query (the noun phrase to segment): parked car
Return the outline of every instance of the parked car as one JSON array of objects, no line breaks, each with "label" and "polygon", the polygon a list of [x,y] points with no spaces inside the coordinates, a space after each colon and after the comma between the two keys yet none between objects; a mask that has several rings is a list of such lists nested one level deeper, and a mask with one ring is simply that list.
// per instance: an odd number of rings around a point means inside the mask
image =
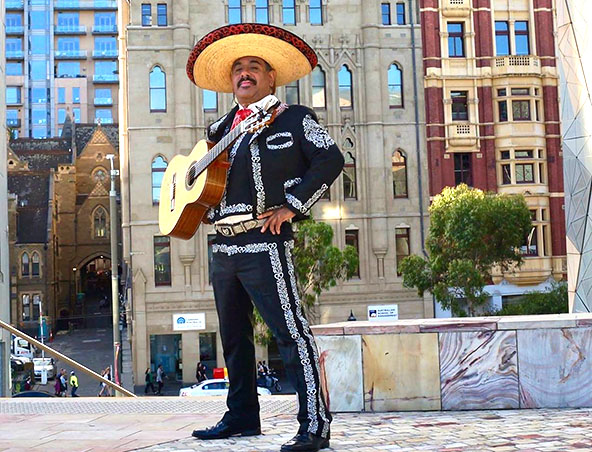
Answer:
[{"label": "parked car", "polygon": [[53,358],[48,357],[44,358],[33,358],[34,370],[34,374],[36,379],[41,379],[42,371],[45,368],[47,372],[47,378],[51,379],[55,378],[57,371],[57,367]]},{"label": "parked car", "polygon": [[54,395],[44,391],[24,391],[13,395],[12,397],[14,398],[29,397],[55,397]]},{"label": "parked car", "polygon": [[[227,395],[229,386],[229,381],[226,379],[208,379],[210,380],[205,380],[200,383],[190,386],[192,387],[181,388],[179,392],[179,396],[186,397],[186,396],[193,397]],[[267,388],[257,387],[258,395],[271,395],[271,392]]]},{"label": "parked car", "polygon": [[22,356],[14,355],[11,354],[11,367],[15,372],[19,372],[24,370],[24,368],[25,364],[31,362],[31,359],[27,358],[26,356]]}]

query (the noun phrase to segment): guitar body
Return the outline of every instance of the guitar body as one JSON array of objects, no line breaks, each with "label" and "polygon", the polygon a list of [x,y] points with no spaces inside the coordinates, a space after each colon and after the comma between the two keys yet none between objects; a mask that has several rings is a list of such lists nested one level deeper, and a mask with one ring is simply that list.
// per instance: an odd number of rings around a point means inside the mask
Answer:
[{"label": "guitar body", "polygon": [[208,209],[219,204],[225,189],[228,165],[226,152],[221,153],[195,180],[188,176],[191,165],[205,157],[212,145],[205,140],[201,140],[195,146],[189,156],[178,155],[173,158],[168,165],[162,181],[160,196],[159,213],[159,227],[162,234],[178,238],[189,239],[194,235]]}]

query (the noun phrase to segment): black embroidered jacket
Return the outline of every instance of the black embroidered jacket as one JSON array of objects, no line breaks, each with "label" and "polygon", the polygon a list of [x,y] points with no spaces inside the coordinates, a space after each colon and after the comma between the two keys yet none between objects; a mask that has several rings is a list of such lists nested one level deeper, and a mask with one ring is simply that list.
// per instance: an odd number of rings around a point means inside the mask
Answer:
[{"label": "black embroidered jacket", "polygon": [[[334,141],[318,122],[315,113],[307,107],[296,105],[289,106],[283,105],[278,108],[283,109],[271,125],[252,134],[245,134],[234,143],[229,152],[230,169],[228,174],[226,191],[219,205],[208,211],[208,219],[214,222],[231,215],[250,214],[254,217],[266,211],[283,206],[290,208],[296,215],[292,221],[302,220],[315,202],[319,199],[341,172],[344,164],[343,156]],[[238,106],[210,126],[207,131],[208,141],[217,142],[229,131]],[[249,187],[235,187],[232,180],[249,181]],[[233,176],[233,171],[245,171],[249,178]],[[233,165],[236,155],[251,157],[237,159],[237,166]]]}]

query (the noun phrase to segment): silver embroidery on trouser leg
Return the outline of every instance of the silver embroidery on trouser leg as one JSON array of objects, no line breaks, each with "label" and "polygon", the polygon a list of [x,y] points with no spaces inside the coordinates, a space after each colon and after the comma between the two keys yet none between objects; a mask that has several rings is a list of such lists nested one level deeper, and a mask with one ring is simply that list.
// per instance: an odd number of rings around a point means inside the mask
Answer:
[{"label": "silver embroidery on trouser leg", "polygon": [[303,214],[307,212],[312,206],[322,195],[329,187],[323,183],[322,185],[312,196],[306,203],[302,204],[302,202],[292,194],[286,194],[286,198],[287,202],[297,209]]},{"label": "silver embroidery on trouser leg", "polygon": [[[304,334],[308,338],[310,347],[312,349],[315,365],[319,379],[319,385],[321,376],[318,351],[307,320],[302,311],[302,307],[297,288],[296,277],[292,257],[292,250],[294,246],[294,240],[284,242],[288,270],[292,292],[296,305],[296,312],[297,316],[301,322]],[[330,423],[326,414],[322,391],[319,386],[319,390],[317,396],[318,399],[319,413],[323,421],[323,428],[321,436],[326,439],[329,429]]]}]

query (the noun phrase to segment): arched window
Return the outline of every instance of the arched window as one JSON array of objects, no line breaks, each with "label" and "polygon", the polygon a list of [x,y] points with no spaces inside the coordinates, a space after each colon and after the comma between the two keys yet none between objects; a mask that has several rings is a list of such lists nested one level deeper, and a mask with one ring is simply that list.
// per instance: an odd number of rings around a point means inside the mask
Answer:
[{"label": "arched window", "polygon": [[97,183],[100,182],[102,183],[106,180],[107,176],[107,172],[104,168],[100,167],[99,167],[94,170],[93,169],[92,176],[93,182]]},{"label": "arched window", "polygon": [[150,112],[166,112],[166,74],[159,66],[155,66],[150,73],[149,79],[150,93]]},{"label": "arched window", "polygon": [[107,229],[107,212],[102,206],[98,206],[94,212],[93,219],[94,238],[106,238],[108,230]]},{"label": "arched window", "polygon": [[31,260],[31,275],[34,277],[38,277],[40,274],[40,258],[38,253],[34,252],[32,255]]},{"label": "arched window", "polygon": [[312,104],[314,108],[326,108],[326,95],[325,78],[325,74],[321,67],[317,66],[312,73]]},{"label": "arched window", "polygon": [[355,158],[351,152],[347,151],[344,155],[345,162],[343,170],[343,183],[344,199],[357,199],[356,180],[356,162]]},{"label": "arched window", "polygon": [[28,253],[27,254],[26,252],[22,254],[21,261],[21,276],[29,276],[30,274],[29,267],[30,261]]},{"label": "arched window", "polygon": [[353,102],[352,78],[352,74],[346,65],[343,65],[338,73],[339,95],[339,102],[340,108],[352,108]]},{"label": "arched window", "polygon": [[161,156],[156,156],[152,162],[152,200],[153,204],[158,204],[160,199],[160,193],[162,182],[163,177],[167,167],[167,163],[165,159]]},{"label": "arched window", "polygon": [[256,0],[255,5],[256,14],[255,15],[257,23],[268,24],[269,22],[269,13],[268,9],[269,7],[268,0]]},{"label": "arched window", "polygon": [[388,83],[389,105],[390,108],[403,108],[403,86],[402,71],[398,65],[394,63],[390,65],[388,72]]},{"label": "arched window", "polygon": [[393,153],[392,160],[393,193],[395,198],[405,198],[408,196],[407,181],[407,173],[406,158],[403,152],[398,150]]}]

